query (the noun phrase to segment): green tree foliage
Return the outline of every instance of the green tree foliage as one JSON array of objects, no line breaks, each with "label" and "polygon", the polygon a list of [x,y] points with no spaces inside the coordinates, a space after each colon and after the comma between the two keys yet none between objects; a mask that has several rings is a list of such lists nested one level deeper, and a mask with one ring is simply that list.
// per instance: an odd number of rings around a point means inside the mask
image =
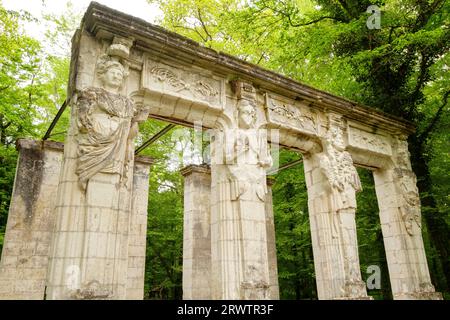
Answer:
[{"label": "green tree foliage", "polygon": [[[308,203],[304,176],[303,165],[300,164],[296,166],[280,172],[274,177],[273,194],[274,214],[276,233],[276,240],[278,269],[280,292],[280,299],[315,299],[317,295],[315,291],[314,267],[313,262],[311,239],[309,226],[308,209]],[[298,159],[299,155],[295,153],[282,150],[280,153],[280,163],[288,163]]]},{"label": "green tree foliage", "polygon": [[6,222],[16,163],[16,153],[14,149],[14,142],[18,136],[35,136],[36,132],[32,125],[33,120],[36,115],[33,105],[36,88],[35,80],[39,69],[39,59],[36,58],[39,47],[38,43],[24,34],[19,26],[19,19],[32,19],[29,15],[23,13],[6,11],[0,4],[0,250],[2,247],[4,230]]},{"label": "green tree foliage", "polygon": [[[69,46],[59,53],[49,52],[36,40],[28,36],[22,27],[26,22],[43,23],[26,12],[7,11],[0,2],[0,166],[0,251],[3,243],[3,237],[11,195],[17,158],[15,144],[18,138],[42,138],[45,132],[66,97],[66,93],[70,56]],[[70,25],[67,21],[80,21],[72,11],[67,11],[62,17],[48,16],[46,21],[56,26],[57,34],[64,37],[75,30],[76,25]],[[68,112],[66,111],[53,132],[52,140],[63,141],[68,125]],[[55,43],[60,43],[60,39],[54,33],[48,33],[47,42],[47,48],[54,47]]]},{"label": "green tree foliage", "polygon": [[[147,245],[145,281],[145,299],[182,299],[181,283],[182,269],[183,221],[183,189],[181,176],[178,171],[183,165],[180,159],[181,150],[176,151],[176,141],[173,137],[178,136],[174,134],[180,128],[175,128],[144,150],[140,155],[151,156],[154,160],[150,174],[148,210]],[[167,124],[160,121],[151,120],[141,124],[137,145],[141,144],[164,128]]]}]

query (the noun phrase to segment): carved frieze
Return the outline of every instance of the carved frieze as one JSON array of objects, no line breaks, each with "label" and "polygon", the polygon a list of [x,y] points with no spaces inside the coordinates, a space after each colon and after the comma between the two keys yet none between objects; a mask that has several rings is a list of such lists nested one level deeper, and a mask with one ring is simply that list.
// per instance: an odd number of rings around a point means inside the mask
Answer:
[{"label": "carved frieze", "polygon": [[361,129],[349,125],[348,130],[348,142],[349,146],[364,150],[372,151],[372,152],[388,156],[392,156],[392,150],[391,145],[387,137],[382,135],[378,134],[371,133]]},{"label": "carved frieze", "polygon": [[318,114],[313,110],[292,100],[289,100],[276,96],[277,95],[266,93],[266,110],[268,122],[290,130],[296,131],[302,133],[306,133],[312,135],[317,135],[319,123]]},{"label": "carved frieze", "polygon": [[168,94],[173,96],[196,102],[200,102],[208,105],[213,108],[222,109],[225,101],[224,95],[225,93],[223,80],[219,78],[210,75],[206,76],[199,73],[194,70],[187,70],[183,67],[177,68],[171,65],[156,61],[145,55],[142,76],[142,88],[152,91],[156,91],[164,94]]}]

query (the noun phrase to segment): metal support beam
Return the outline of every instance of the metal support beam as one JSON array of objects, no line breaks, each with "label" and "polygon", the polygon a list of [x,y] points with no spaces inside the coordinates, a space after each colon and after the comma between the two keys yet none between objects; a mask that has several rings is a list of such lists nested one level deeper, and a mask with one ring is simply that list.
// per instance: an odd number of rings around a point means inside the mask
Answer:
[{"label": "metal support beam", "polygon": [[139,153],[154,142],[156,141],[168,132],[174,127],[177,125],[173,124],[169,124],[156,134],[148,140],[145,142],[135,150],[135,154],[137,155]]},{"label": "metal support beam", "polygon": [[49,127],[42,140],[47,140],[51,135],[51,133],[54,128],[65,110],[67,106],[67,99],[66,99],[58,111],[55,117]]},{"label": "metal support beam", "polygon": [[277,169],[272,170],[267,173],[268,174],[270,174],[277,173],[283,170],[290,168],[299,164],[303,162],[303,159],[300,159],[293,161],[283,165]]}]

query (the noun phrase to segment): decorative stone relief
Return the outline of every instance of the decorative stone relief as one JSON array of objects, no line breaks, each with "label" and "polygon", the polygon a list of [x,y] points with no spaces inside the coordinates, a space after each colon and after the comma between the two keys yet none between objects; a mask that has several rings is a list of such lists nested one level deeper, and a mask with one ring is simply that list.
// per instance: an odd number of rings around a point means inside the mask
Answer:
[{"label": "decorative stone relief", "polygon": [[267,190],[267,186],[265,181],[266,173],[266,169],[270,168],[272,164],[272,159],[267,146],[267,134],[265,129],[256,129],[256,108],[253,102],[246,100],[241,100],[238,106],[238,119],[239,129],[225,131],[224,142],[225,148],[225,163],[229,165],[229,179],[231,182],[231,194],[232,200],[237,200],[240,196],[248,191],[256,195],[259,201],[264,201]]},{"label": "decorative stone relief", "polygon": [[401,214],[402,220],[405,226],[407,233],[411,236],[415,234],[421,234],[421,223],[420,200],[418,189],[416,184],[417,180],[415,175],[411,168],[409,160],[410,155],[408,149],[408,144],[406,140],[398,140],[396,154],[396,167],[394,170],[394,176],[400,197],[399,209]]},{"label": "decorative stone relief", "polygon": [[[49,298],[80,299],[120,299],[126,296],[127,275],[128,239],[132,199],[134,156],[134,139],[138,132],[138,123],[146,119],[149,111],[140,105],[135,105],[131,99],[121,93],[128,73],[127,60],[132,39],[115,38],[104,54],[99,57],[96,64],[96,72],[97,80],[92,87],[88,87],[78,91],[73,99],[73,141],[68,140],[69,148],[75,150],[77,157],[73,166],[70,158],[66,159],[68,168],[73,171],[78,179],[78,186],[67,187],[68,194],[64,194],[62,199],[76,199],[77,206],[61,207],[57,213],[60,219],[84,220],[83,225],[72,224],[73,232],[57,232],[55,246],[64,241],[68,243],[66,247],[76,247],[78,251],[67,253],[76,259],[64,259],[64,263],[54,264],[50,276],[52,283]],[[73,282],[61,283],[58,274],[66,274],[72,270],[76,270],[76,278]]]},{"label": "decorative stone relief", "polygon": [[392,156],[392,151],[391,146],[387,137],[378,134],[374,134],[360,129],[352,126],[348,126],[349,134],[348,133],[349,141],[349,146],[357,148],[362,150],[366,150],[374,152],[380,154],[388,156]]},{"label": "decorative stone relief", "polygon": [[[212,185],[215,190],[212,211],[212,221],[218,221],[213,226],[211,237],[212,241],[213,273],[214,288],[213,297],[221,299],[270,299],[270,281],[268,261],[265,202],[268,191],[266,180],[266,171],[272,164],[272,159],[268,147],[266,130],[260,128],[262,121],[258,117],[254,90],[247,88],[247,84],[240,83],[240,87],[234,120],[231,128],[226,128],[222,131],[215,130],[212,142],[212,160],[211,164],[212,178]],[[221,292],[224,285],[228,288],[225,292]]]},{"label": "decorative stone relief", "polygon": [[418,190],[416,184],[416,178],[412,171],[397,168],[395,171],[395,177],[398,181],[400,189],[401,197],[401,203],[400,208],[401,216],[408,234],[411,235],[421,232],[421,224],[420,201]]},{"label": "decorative stone relief", "polygon": [[276,124],[287,129],[302,133],[308,133],[312,135],[317,135],[319,118],[315,110],[299,104],[294,101],[288,101],[287,99],[279,97],[270,93],[266,93],[266,106],[267,118],[269,122]]},{"label": "decorative stone relief", "polygon": [[222,79],[212,76],[206,76],[192,70],[186,70],[177,68],[161,62],[157,62],[153,60],[148,56],[144,54],[144,61],[142,77],[142,88],[152,91],[157,91],[168,94],[188,100],[197,101],[208,104],[210,107],[222,110],[225,99],[224,83]]},{"label": "decorative stone relief", "polygon": [[[126,185],[130,165],[134,159],[134,139],[138,132],[138,121],[143,121],[148,113],[148,110],[136,109],[131,99],[120,94],[119,90],[126,76],[126,72],[122,63],[108,55],[104,55],[99,58],[97,65],[97,73],[103,84],[101,88],[89,87],[79,92],[76,103],[79,136],[78,134],[79,154],[76,172],[79,178],[80,186],[85,191],[89,179],[98,173],[120,174],[122,184]],[[120,52],[121,45],[112,49],[115,53]]]},{"label": "decorative stone relief", "polygon": [[329,129],[325,137],[322,141],[324,152],[319,155],[319,164],[322,171],[326,177],[330,190],[330,209],[331,229],[332,237],[338,241],[343,262],[346,277],[344,286],[341,289],[344,297],[359,298],[367,296],[364,282],[362,281],[360,272],[357,241],[356,236],[356,229],[354,218],[356,211],[356,198],[355,193],[362,190],[360,180],[351,156],[349,152],[345,151],[345,144],[343,130],[343,122],[340,116],[329,115]]}]

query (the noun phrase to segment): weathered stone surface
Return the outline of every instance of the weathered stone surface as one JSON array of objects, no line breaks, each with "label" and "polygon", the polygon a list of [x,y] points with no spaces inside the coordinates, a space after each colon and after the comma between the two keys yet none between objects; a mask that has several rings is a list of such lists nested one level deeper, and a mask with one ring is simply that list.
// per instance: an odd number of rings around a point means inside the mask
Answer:
[{"label": "weathered stone surface", "polygon": [[190,299],[203,300],[211,299],[211,235],[210,218],[211,180],[210,169],[206,166],[198,166],[192,165],[182,169],[181,173],[184,177],[184,215],[183,238],[183,299],[192,300]]},{"label": "weathered stone surface", "polygon": [[17,170],[7,224],[4,243],[0,265],[0,299],[35,299],[39,300],[44,298],[50,241],[54,223],[53,213],[58,185],[58,181],[62,160],[62,153],[63,145],[55,142],[41,142],[30,140],[19,140],[17,144],[19,155]]},{"label": "weathered stone surface", "polygon": [[222,129],[214,131],[214,138],[211,144],[212,152],[211,159],[212,189],[211,224],[212,276],[212,299],[271,299],[267,238],[265,202],[268,194],[266,179],[266,170],[271,167],[272,161],[267,141],[266,129],[261,129],[263,120],[258,114],[255,91],[251,84],[241,83],[240,91],[237,95],[237,112],[230,125]]},{"label": "weathered stone surface", "polygon": [[397,300],[430,300],[442,299],[442,295],[436,292],[431,282],[422,236],[421,223],[420,202],[415,175],[411,168],[408,146],[405,137],[399,136],[393,146],[395,153],[391,166],[374,171],[375,185],[380,213],[380,218],[393,296]]},{"label": "weathered stone surface", "polygon": [[126,299],[133,300],[142,300],[144,296],[145,263],[146,255],[147,216],[149,180],[150,167],[153,162],[150,158],[142,157],[136,157],[134,166],[132,202],[131,208],[130,227],[128,242],[128,263],[127,276]]},{"label": "weathered stone surface", "polygon": [[267,178],[267,182],[268,192],[265,203],[266,217],[266,234],[268,255],[269,275],[269,284],[270,298],[274,300],[279,300],[278,268],[277,263],[277,253],[276,246],[275,227],[272,196],[272,186],[274,182],[271,178]]},{"label": "weathered stone surface", "polygon": [[342,119],[338,116],[330,114],[328,133],[323,141],[324,152],[304,157],[305,173],[308,191],[308,205],[311,227],[312,242],[318,294],[319,299],[368,299],[365,284],[362,280],[360,271],[356,233],[355,213],[356,209],[356,192],[362,190],[359,178],[350,155],[345,149]]}]

